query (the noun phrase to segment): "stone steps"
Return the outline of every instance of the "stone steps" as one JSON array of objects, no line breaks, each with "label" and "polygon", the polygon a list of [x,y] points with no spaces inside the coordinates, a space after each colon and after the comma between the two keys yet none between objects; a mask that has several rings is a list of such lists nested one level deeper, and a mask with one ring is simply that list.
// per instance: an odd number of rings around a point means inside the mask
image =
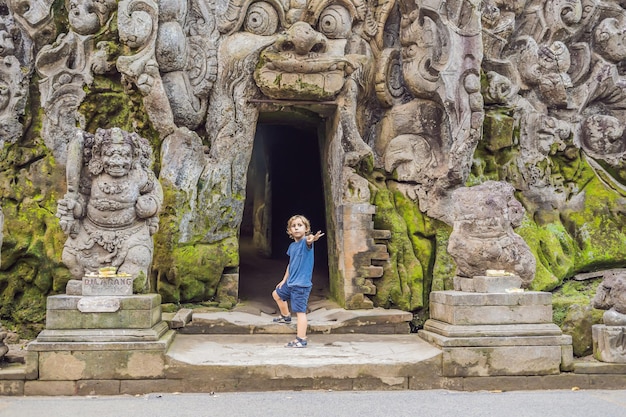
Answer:
[{"label": "stone steps", "polygon": [[[360,310],[347,310],[339,308],[316,308],[312,304],[312,311],[307,314],[309,334],[347,334],[351,333],[368,334],[410,334],[410,323],[413,314],[399,310],[374,309]],[[294,314],[291,324],[277,324],[272,321],[275,316],[261,312],[235,311],[221,311],[194,313],[182,312],[190,319],[186,323],[175,316],[165,319],[170,321],[170,326],[175,329],[181,334],[294,334],[297,320]]]},{"label": "stone steps", "polygon": [[239,335],[197,334],[178,334],[167,352],[165,378],[172,384],[178,384],[181,392],[257,391],[316,389],[351,390],[418,389],[426,386],[430,387],[439,371],[441,351],[413,334],[395,335],[347,334],[310,334],[308,347],[302,349],[284,348],[285,343],[293,336],[270,334]]}]

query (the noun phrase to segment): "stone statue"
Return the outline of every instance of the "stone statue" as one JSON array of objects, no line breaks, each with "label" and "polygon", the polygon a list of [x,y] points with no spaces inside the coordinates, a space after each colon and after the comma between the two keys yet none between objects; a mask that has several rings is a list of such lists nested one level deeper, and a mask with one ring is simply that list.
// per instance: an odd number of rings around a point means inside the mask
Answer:
[{"label": "stone statue", "polygon": [[28,83],[30,79],[31,69],[24,71],[31,66],[30,46],[27,38],[17,25],[11,13],[2,13],[2,1],[0,1],[0,149],[2,149],[5,143],[14,143],[21,137],[23,128],[20,118],[24,113],[28,94]]},{"label": "stone statue", "polygon": [[152,150],[147,140],[134,133],[128,133],[118,128],[98,129],[95,135],[81,132],[69,146],[67,169],[67,194],[58,203],[57,215],[62,229],[68,236],[61,259],[71,271],[74,278],[80,280],[86,273],[95,272],[104,267],[115,267],[118,273],[128,274],[135,278],[142,277],[146,279],[152,261],[153,249],[152,235],[158,230],[158,214],[163,201],[161,185],[150,168],[152,161]]},{"label": "stone statue", "polygon": [[603,324],[597,324],[592,326],[592,331],[594,355],[597,359],[604,362],[619,363],[626,363],[626,271],[622,269],[617,269],[605,272],[603,279],[597,290],[596,294],[591,303],[594,308],[606,310],[603,315]]},{"label": "stone statue", "polygon": [[606,310],[603,316],[604,324],[608,326],[626,326],[626,272],[622,270],[616,270],[620,272],[613,271],[605,273],[602,282],[599,286],[592,302],[592,306],[597,309]]},{"label": "stone statue", "polygon": [[457,275],[469,278],[486,275],[487,270],[498,270],[521,277],[523,287],[528,287],[534,277],[536,266],[536,261],[528,246],[520,236],[512,229],[520,225],[524,214],[524,209],[514,196],[514,188],[509,184],[502,182],[488,181],[477,186],[460,188],[454,191],[451,198],[451,211],[453,230],[449,240],[448,251],[457,264]]}]

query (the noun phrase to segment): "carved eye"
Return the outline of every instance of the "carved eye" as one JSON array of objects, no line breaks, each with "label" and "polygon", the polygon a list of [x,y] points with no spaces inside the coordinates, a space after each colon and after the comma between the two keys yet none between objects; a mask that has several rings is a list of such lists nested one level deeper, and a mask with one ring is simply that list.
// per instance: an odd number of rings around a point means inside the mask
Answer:
[{"label": "carved eye", "polygon": [[333,5],[328,7],[321,13],[318,24],[318,30],[328,38],[331,39],[338,39],[347,38],[351,31],[352,27],[352,19],[350,13],[345,7],[338,5]]},{"label": "carved eye", "polygon": [[265,2],[256,2],[249,7],[247,11],[244,23],[244,30],[253,34],[264,36],[268,36],[273,34],[277,31],[279,23],[278,15],[273,6]]}]

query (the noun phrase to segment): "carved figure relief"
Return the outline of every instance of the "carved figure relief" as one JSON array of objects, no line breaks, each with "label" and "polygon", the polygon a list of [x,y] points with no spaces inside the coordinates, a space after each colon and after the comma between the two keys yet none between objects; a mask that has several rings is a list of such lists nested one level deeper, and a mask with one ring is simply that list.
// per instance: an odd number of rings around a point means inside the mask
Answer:
[{"label": "carved figure relief", "polygon": [[65,149],[76,133],[76,127],[82,125],[82,117],[77,110],[85,96],[83,86],[93,83],[93,69],[98,67],[98,55],[95,50],[94,37],[108,22],[116,4],[114,0],[95,1],[91,0],[67,0],[66,5],[71,32],[60,35],[53,44],[44,46],[39,52],[35,63],[37,71],[41,77],[40,88],[42,105],[47,112],[43,128],[44,132],[44,140],[49,148],[53,150],[57,159],[64,163],[66,156]]},{"label": "carved figure relief", "polygon": [[100,129],[94,135],[80,132],[70,145],[68,153],[67,174],[68,193],[58,203],[57,216],[60,220],[61,227],[68,236],[63,253],[63,260],[75,279],[81,279],[87,273],[94,273],[105,267],[115,267],[118,273],[126,273],[136,278],[142,274],[146,279],[151,264],[153,252],[152,236],[158,229],[158,214],[163,201],[161,185],[151,170],[152,150],[147,140],[133,133],[124,132],[118,128]]},{"label": "carved figure relief", "polygon": [[457,275],[469,278],[486,275],[486,270],[501,270],[521,277],[523,287],[527,288],[535,277],[536,261],[528,246],[520,236],[514,232],[514,228],[520,226],[525,210],[513,195],[514,189],[511,185],[503,182],[488,181],[476,186],[459,188],[452,193],[450,205],[453,228],[448,245],[448,251],[457,264]]},{"label": "carved figure relief", "polygon": [[5,143],[13,143],[21,137],[23,126],[19,119],[24,115],[27,98],[28,84],[32,71],[23,72],[22,68],[29,68],[32,63],[32,58],[28,39],[16,24],[12,13],[5,3],[0,2],[0,149],[2,149]]},{"label": "carved figure relief", "polygon": [[[396,53],[388,52],[384,56],[390,59],[383,63],[391,67],[400,63],[401,78],[389,77],[390,82],[397,83],[381,90],[386,92],[378,97],[390,108],[382,121],[380,134],[376,144],[376,150],[387,171],[394,172],[409,197],[419,200],[420,207],[436,217],[441,217],[438,199],[426,196],[442,195],[459,185],[467,177],[471,163],[471,156],[480,137],[483,114],[483,100],[480,90],[480,67],[482,60],[482,51],[480,47],[480,11],[477,4],[467,1],[451,3],[439,2],[419,5],[411,2],[398,2],[402,16],[399,31],[400,50]],[[387,50],[398,50],[397,45]],[[398,152],[400,148],[412,151]]]}]

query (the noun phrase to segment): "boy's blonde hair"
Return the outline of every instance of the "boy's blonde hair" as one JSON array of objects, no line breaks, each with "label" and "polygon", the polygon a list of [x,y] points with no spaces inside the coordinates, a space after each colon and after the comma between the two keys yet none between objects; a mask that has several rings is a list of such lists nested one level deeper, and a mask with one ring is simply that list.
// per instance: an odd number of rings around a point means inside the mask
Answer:
[{"label": "boy's blonde hair", "polygon": [[288,220],[287,225],[287,233],[289,237],[293,239],[293,237],[290,231],[290,227],[292,223],[293,222],[297,219],[299,218],[302,222],[304,225],[306,229],[306,231],[305,235],[310,233],[311,229],[310,222],[305,216],[301,215],[294,215]]}]

